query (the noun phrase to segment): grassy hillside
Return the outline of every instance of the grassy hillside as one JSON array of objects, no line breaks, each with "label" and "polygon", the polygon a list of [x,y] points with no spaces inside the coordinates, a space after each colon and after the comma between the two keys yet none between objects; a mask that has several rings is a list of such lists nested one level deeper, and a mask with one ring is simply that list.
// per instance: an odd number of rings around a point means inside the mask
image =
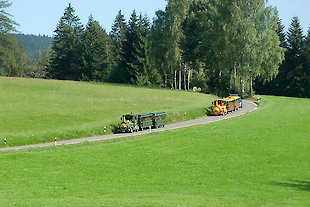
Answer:
[{"label": "grassy hillside", "polygon": [[125,139],[48,148],[14,152],[0,152],[0,167],[0,199],[3,206],[155,206],[292,206],[310,206],[310,166],[309,157],[310,141],[309,137],[310,131],[310,99],[304,99],[269,97],[263,97],[260,109],[244,116],[206,125]]},{"label": "grassy hillside", "polygon": [[88,83],[65,81],[43,80],[30,79],[0,78],[0,147],[4,146],[3,140],[6,136],[9,146],[13,146],[43,142],[52,142],[56,136],[60,140],[98,135],[104,134],[104,126],[107,126],[108,134],[120,120],[121,115],[125,113],[143,113],[157,111],[167,111],[169,122],[176,122],[184,120],[184,113],[187,112],[187,119],[190,119],[205,115],[205,108],[211,104],[213,97],[209,95],[194,93],[160,89],[153,89],[105,84]]}]

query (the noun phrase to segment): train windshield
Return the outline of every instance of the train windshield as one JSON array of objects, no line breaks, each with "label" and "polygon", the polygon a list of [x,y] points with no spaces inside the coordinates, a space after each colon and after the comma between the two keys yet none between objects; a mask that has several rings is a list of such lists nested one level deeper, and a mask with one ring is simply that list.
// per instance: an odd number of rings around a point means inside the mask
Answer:
[{"label": "train windshield", "polygon": [[125,118],[125,120],[132,121],[136,120],[135,119],[135,117],[131,115],[126,115]]}]

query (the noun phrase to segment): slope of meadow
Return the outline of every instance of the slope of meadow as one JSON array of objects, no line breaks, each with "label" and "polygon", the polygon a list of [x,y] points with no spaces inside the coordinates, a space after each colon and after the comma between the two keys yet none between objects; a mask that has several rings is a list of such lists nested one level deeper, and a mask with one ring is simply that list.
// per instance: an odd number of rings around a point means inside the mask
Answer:
[{"label": "slope of meadow", "polygon": [[52,142],[56,136],[60,140],[99,135],[104,134],[104,126],[106,126],[109,134],[120,120],[121,115],[127,113],[143,113],[157,111],[167,111],[169,122],[176,122],[184,120],[184,113],[187,112],[187,119],[197,118],[205,115],[206,109],[215,97],[203,94],[170,90],[133,87],[123,85],[104,84],[64,81],[9,78],[0,77],[0,147],[4,146],[3,139],[7,138],[7,146],[12,146],[45,142]]},{"label": "slope of meadow", "polygon": [[309,157],[310,141],[309,137],[310,131],[310,99],[304,99],[274,97],[263,97],[259,110],[241,117],[226,120],[211,124],[123,139],[67,146],[63,146],[12,152],[0,152],[0,167],[0,199],[3,206],[186,206],[310,206],[310,166]]}]

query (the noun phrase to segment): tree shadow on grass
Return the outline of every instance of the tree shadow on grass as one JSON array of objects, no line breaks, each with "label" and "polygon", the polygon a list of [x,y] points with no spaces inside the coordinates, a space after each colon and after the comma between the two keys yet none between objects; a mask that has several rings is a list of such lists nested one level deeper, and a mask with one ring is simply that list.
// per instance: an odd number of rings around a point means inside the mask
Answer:
[{"label": "tree shadow on grass", "polygon": [[269,184],[273,185],[280,186],[284,187],[293,188],[303,191],[307,191],[310,192],[310,181],[294,180],[292,180],[288,182],[272,182]]}]

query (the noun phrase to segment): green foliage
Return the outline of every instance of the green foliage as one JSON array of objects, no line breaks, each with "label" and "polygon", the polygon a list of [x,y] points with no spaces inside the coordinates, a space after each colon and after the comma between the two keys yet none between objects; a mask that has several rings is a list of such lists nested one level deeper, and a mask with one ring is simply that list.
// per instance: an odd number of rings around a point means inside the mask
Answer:
[{"label": "green foliage", "polygon": [[302,85],[304,88],[304,92],[303,97],[310,97],[310,28],[309,30],[303,45],[303,50],[302,52],[304,57],[303,72],[304,73],[302,77]]},{"label": "green foliage", "polygon": [[26,71],[26,76],[32,78],[47,78],[48,76],[48,70],[50,66],[51,63],[52,53],[53,52],[51,46],[47,47],[49,48],[44,49],[40,49],[38,52],[38,58],[34,60],[33,61],[31,66],[30,64],[30,68]]},{"label": "green foliage", "polygon": [[[250,3],[247,1],[204,1],[202,0],[193,2],[189,10],[187,17],[183,23],[184,37],[181,44],[184,51],[184,58],[191,65],[199,69],[199,65],[204,65],[206,73],[208,77],[207,82],[211,91],[221,95],[227,94],[229,92],[236,92],[236,80],[238,77],[243,81],[247,79],[251,82],[251,79],[260,76],[260,78],[269,79],[273,78],[277,73],[278,65],[282,62],[284,51],[280,46],[279,39],[276,32],[278,28],[276,11],[269,7],[265,7],[265,2],[260,0],[251,1]],[[230,78],[233,78],[234,85],[231,85]]]},{"label": "green foliage", "polygon": [[1,172],[0,183],[1,201],[3,206],[123,206],[235,206],[308,206],[310,202],[309,192],[310,188],[309,174],[310,166],[308,162],[310,142],[308,138],[310,131],[310,118],[304,110],[310,111],[310,100],[304,99],[267,97],[263,96],[259,110],[241,117],[206,125],[124,139],[81,144],[72,146],[62,146],[13,152],[0,152]]},{"label": "green foliage", "polygon": [[20,44],[17,41],[14,36],[9,33],[16,31],[15,26],[18,24],[12,20],[12,16],[4,10],[12,5],[7,1],[0,1],[0,76],[24,76],[24,71],[26,70],[25,65],[27,64],[28,60],[24,50]]},{"label": "green foliage", "polygon": [[83,28],[78,17],[79,16],[75,16],[75,11],[70,3],[69,5],[65,10],[64,14],[61,18],[55,31],[56,35],[55,35],[52,47],[53,51],[53,56],[49,70],[49,74],[51,78],[59,79],[64,80],[80,80],[82,72],[81,69],[81,55]]},{"label": "green foliage", "polygon": [[[169,59],[168,61],[167,55],[168,47],[166,43],[167,41],[167,36],[166,32],[167,28],[166,21],[166,14],[164,11],[160,10],[156,12],[156,17],[153,22],[148,40],[149,40],[149,45],[150,49],[149,54],[149,58],[152,68],[157,69],[158,73],[163,77],[167,74],[168,64]],[[167,84],[162,86],[167,87]]]},{"label": "green foliage", "polygon": [[[205,109],[216,97],[209,95],[168,90],[132,87],[124,85],[100,84],[84,82],[57,81],[53,80],[29,79],[0,78],[0,98],[1,102],[0,113],[0,138],[6,137],[10,146],[53,141],[56,136],[60,140],[74,138],[87,137],[105,134],[103,130],[105,125],[109,133],[113,130],[116,123],[120,121],[120,117],[124,114],[131,113],[144,113],[156,111],[166,111],[168,114],[168,119],[169,123],[184,121],[184,112],[188,113],[186,119],[190,119],[205,116]],[[5,146],[0,141],[0,146]]]},{"label": "green foliage", "polygon": [[53,40],[54,39],[50,37],[45,35],[36,35],[18,34],[14,34],[14,35],[19,42],[25,47],[28,57],[33,59],[37,59],[43,54],[39,54],[46,50],[52,44]]},{"label": "green foliage", "polygon": [[120,76],[120,71],[122,71],[121,67],[120,69],[121,62],[122,46],[125,40],[125,35],[127,28],[126,20],[125,19],[120,9],[114,21],[111,32],[109,34],[113,42],[111,46],[110,55],[110,62],[112,70],[111,72],[110,79],[111,82],[119,83],[123,82]]},{"label": "green foliage", "polygon": [[124,83],[128,83],[142,85],[148,85],[149,80],[147,72],[149,68],[148,49],[148,45],[147,38],[149,34],[150,30],[149,25],[150,24],[148,18],[142,15],[138,16],[134,10],[128,24],[127,29],[125,33],[125,38],[122,44],[121,55],[121,59],[119,67],[119,72],[121,76],[120,78]]},{"label": "green foliage", "polygon": [[308,92],[310,88],[309,81],[309,62],[310,64],[309,55],[309,46],[308,37],[304,38],[300,23],[298,17],[294,17],[293,19],[287,35],[285,39],[282,39],[285,37],[283,33],[283,27],[280,25],[278,34],[281,40],[281,46],[286,48],[285,59],[279,69],[279,73],[275,80],[265,83],[257,82],[256,90],[262,94],[269,94],[289,96],[302,97],[310,97]]},{"label": "green foliage", "polygon": [[120,10],[117,15],[114,21],[111,32],[110,31],[110,36],[115,43],[118,50],[122,49],[121,48],[121,44],[124,40],[125,38],[125,34],[127,27],[126,22],[124,16]]},{"label": "green foliage", "polygon": [[[22,47],[13,35],[7,34],[0,34],[0,73],[1,76],[20,77],[25,76],[25,73],[26,67],[28,63],[28,59],[24,49]],[[1,43],[4,43],[3,46]]]},{"label": "green foliage", "polygon": [[110,74],[109,61],[108,57],[110,49],[111,51],[110,45],[112,45],[112,42],[105,30],[103,30],[98,21],[95,21],[90,15],[89,21],[87,25],[84,33],[82,42],[83,42],[82,50],[83,66],[82,76],[84,80],[93,81],[108,81]]},{"label": "green foliage", "polygon": [[0,34],[7,34],[13,31],[16,31],[15,26],[18,25],[13,19],[12,21],[12,15],[11,15],[5,11],[5,9],[11,6],[11,2],[10,4],[9,1],[5,0],[1,0],[0,3]]}]

